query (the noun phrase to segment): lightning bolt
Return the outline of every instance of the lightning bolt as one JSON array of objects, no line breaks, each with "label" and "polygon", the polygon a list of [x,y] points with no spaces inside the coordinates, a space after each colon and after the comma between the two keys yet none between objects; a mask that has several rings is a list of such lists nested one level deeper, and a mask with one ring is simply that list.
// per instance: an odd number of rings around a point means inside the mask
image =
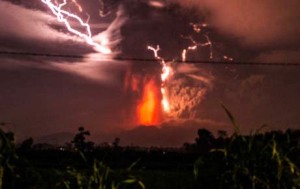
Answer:
[{"label": "lightning bolt", "polygon": [[161,104],[162,102],[163,109],[165,112],[169,112],[170,110],[170,106],[166,91],[165,87],[165,83],[168,78],[170,75],[172,71],[171,67],[166,64],[165,60],[158,55],[160,48],[158,44],[156,48],[155,48],[151,46],[148,46],[148,50],[151,50],[154,54],[155,59],[157,59],[160,63],[162,67],[161,80],[162,81],[161,88],[162,99]]},{"label": "lightning bolt", "polygon": [[[182,56],[182,62],[184,62],[186,61],[187,53],[190,51],[194,51],[198,49],[198,47],[203,47],[208,46],[210,49],[210,59],[213,59],[213,54],[212,43],[208,35],[204,34],[203,36],[206,38],[206,42],[204,43],[198,42],[194,40],[191,36],[185,37],[183,37],[191,41],[192,45],[187,47],[188,48],[183,49],[181,56]],[[203,23],[204,24],[195,24],[191,23],[192,26],[194,31],[197,33],[199,33],[203,30],[201,29],[207,27],[207,24]]]},{"label": "lightning bolt", "polygon": [[[172,102],[169,98],[170,93],[171,93],[169,88],[169,91],[165,85],[170,84],[166,82],[170,79],[170,75],[174,73],[171,66],[168,64],[166,62],[163,58],[159,56],[159,55],[160,48],[158,44],[156,47],[150,46],[148,46],[148,50],[152,51],[156,60],[160,63],[162,67],[161,78],[161,89],[162,101],[161,101],[164,112],[168,113],[168,115],[172,114],[173,109],[170,104]],[[197,50],[200,47],[208,47],[210,51],[209,55],[210,59],[213,59],[213,44],[208,35],[209,34],[203,33],[202,29],[208,26],[204,23],[200,24],[195,24],[191,23],[190,26],[191,25],[193,30],[196,34],[200,34],[205,40],[201,42],[196,41],[192,36],[184,37],[183,38],[187,39],[192,43],[188,47],[183,49],[181,54],[182,62],[186,62],[188,52]],[[186,76],[188,76],[194,79],[199,80],[200,80],[205,83],[209,83],[211,79],[206,79],[204,75],[204,77],[199,77],[195,75],[190,74]],[[206,91],[200,90],[202,91],[194,91],[194,97],[197,97],[195,101],[193,102],[199,101],[199,96],[203,96],[205,92]],[[225,54],[222,58],[228,61],[232,61],[234,59],[226,55]]]},{"label": "lightning bolt", "polygon": [[[57,18],[57,20],[65,25],[68,30],[68,31],[81,38],[88,44],[92,46],[97,51],[104,54],[109,54],[111,53],[111,49],[105,46],[106,43],[108,39],[104,39],[100,44],[96,42],[93,40],[91,30],[89,25],[88,22],[84,22],[80,17],[74,14],[69,12],[62,9],[66,4],[67,6],[67,0],[64,0],[63,3],[56,5],[51,1],[53,0],[41,0],[41,2],[48,6],[48,7]],[[69,19],[73,19],[77,21],[84,28],[86,32],[84,33],[80,32],[80,31],[73,28],[69,22]],[[73,3],[78,6],[79,11],[82,10],[81,6],[75,1],[77,0],[72,0]]]},{"label": "lightning bolt", "polygon": [[[167,64],[163,58],[158,55],[158,53],[160,50],[160,48],[158,44],[156,47],[148,46],[148,50],[150,50],[153,52],[155,59],[159,61],[162,67],[161,80],[162,83],[161,86],[162,102],[163,110],[168,113],[170,112],[170,105],[167,92],[165,85],[172,72],[172,68],[168,65]],[[208,46],[210,49],[210,59],[212,59],[213,58],[212,43],[208,35],[204,34],[202,35],[206,38],[206,42],[198,42],[194,40],[191,36],[185,38],[191,41],[192,44],[186,48],[182,50],[182,62],[186,61],[187,52],[196,50],[200,47],[203,47]],[[201,29],[208,26],[204,23],[202,24],[190,24],[193,28],[194,32],[199,33],[203,30]]]}]

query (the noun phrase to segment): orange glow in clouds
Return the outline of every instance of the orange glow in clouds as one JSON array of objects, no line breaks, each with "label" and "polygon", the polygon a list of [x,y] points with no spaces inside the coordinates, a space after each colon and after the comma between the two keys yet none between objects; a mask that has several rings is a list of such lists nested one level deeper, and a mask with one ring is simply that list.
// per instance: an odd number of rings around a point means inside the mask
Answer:
[{"label": "orange glow in clouds", "polygon": [[159,119],[160,115],[161,105],[160,101],[161,101],[159,93],[159,88],[155,85],[155,81],[151,79],[151,80],[146,83],[145,83],[142,95],[142,98],[137,108],[137,111],[138,123],[144,125],[153,125],[159,123]]}]

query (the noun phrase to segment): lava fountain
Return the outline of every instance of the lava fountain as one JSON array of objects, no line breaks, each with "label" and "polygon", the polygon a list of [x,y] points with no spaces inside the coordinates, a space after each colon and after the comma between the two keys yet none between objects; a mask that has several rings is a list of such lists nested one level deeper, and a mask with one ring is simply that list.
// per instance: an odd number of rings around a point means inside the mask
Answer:
[{"label": "lava fountain", "polygon": [[145,82],[142,93],[142,97],[138,105],[137,109],[137,113],[138,123],[142,125],[153,125],[158,124],[160,120],[161,104],[160,105],[161,98],[160,93],[160,89],[157,85],[154,79],[150,79]]}]

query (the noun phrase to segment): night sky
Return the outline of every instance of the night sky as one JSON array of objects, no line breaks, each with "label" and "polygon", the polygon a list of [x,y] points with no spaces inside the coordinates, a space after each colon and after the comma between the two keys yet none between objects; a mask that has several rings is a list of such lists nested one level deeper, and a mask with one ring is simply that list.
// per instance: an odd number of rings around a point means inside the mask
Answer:
[{"label": "night sky", "polygon": [[[85,20],[89,19],[94,39],[109,38],[108,46],[112,49],[112,55],[104,55],[85,43],[82,39],[68,32],[65,27],[40,0],[0,0],[0,88],[0,122],[5,122],[5,129],[14,131],[18,141],[31,136],[41,142],[61,143],[70,140],[79,126],[83,126],[92,132],[91,139],[96,142],[110,142],[116,137],[121,137],[121,145],[133,144],[140,145],[178,146],[194,140],[198,128],[204,127],[214,132],[218,130],[232,131],[232,127],[220,103],[224,104],[235,116],[244,134],[248,133],[264,124],[268,125],[266,130],[300,128],[300,66],[265,65],[269,63],[300,64],[300,4],[299,0],[247,0],[243,1],[237,0],[167,0],[163,1],[139,0],[76,0],[82,7],[83,11],[79,12],[71,0],[67,2],[66,10],[76,13]],[[153,52],[147,50],[147,45],[160,46],[159,56],[169,61],[174,71],[171,79],[166,84],[172,106],[177,107],[167,116],[160,116],[160,122],[151,127],[142,126],[137,122],[136,109],[141,99],[141,89],[145,80],[149,78],[156,80],[159,88],[161,68],[159,62],[154,59]],[[205,34],[210,38],[213,56],[211,60],[209,46],[201,47],[187,54],[187,60],[198,63],[180,63],[182,50],[191,45],[190,37],[199,42],[206,42]],[[24,52],[45,55],[72,55],[72,57],[32,56],[6,54],[3,52]],[[135,90],[126,88],[127,77],[138,80],[138,84]],[[203,28],[199,33],[195,32],[191,23],[196,24],[206,23],[207,27]],[[224,56],[232,57],[237,64],[216,64],[225,61]],[[217,63],[201,64],[205,61],[211,61]],[[82,29],[73,21],[72,26]],[[263,64],[242,64],[246,62]]]}]

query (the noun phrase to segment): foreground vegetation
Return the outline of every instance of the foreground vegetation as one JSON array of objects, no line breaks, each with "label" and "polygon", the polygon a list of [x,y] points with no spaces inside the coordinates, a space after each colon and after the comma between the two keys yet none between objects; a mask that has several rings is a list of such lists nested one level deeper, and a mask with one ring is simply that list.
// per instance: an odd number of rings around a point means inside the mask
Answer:
[{"label": "foreground vegetation", "polygon": [[57,148],[42,148],[37,145],[33,145],[33,139],[26,140],[17,148],[14,143],[13,133],[7,133],[0,129],[0,188],[37,188],[94,189],[159,188],[185,189],[204,188],[267,188],[280,188],[293,189],[300,188],[300,130],[274,131],[263,133],[255,132],[246,136],[239,134],[239,129],[230,113],[227,112],[235,128],[234,134],[228,137],[225,131],[220,131],[217,137],[213,136],[211,132],[205,129],[199,129],[197,138],[193,144],[186,144],[180,149],[172,149],[125,147],[119,147],[119,139],[115,140],[112,146],[105,146],[95,147],[93,143],[86,141],[86,137],[90,134],[81,127],[68,146]]}]

